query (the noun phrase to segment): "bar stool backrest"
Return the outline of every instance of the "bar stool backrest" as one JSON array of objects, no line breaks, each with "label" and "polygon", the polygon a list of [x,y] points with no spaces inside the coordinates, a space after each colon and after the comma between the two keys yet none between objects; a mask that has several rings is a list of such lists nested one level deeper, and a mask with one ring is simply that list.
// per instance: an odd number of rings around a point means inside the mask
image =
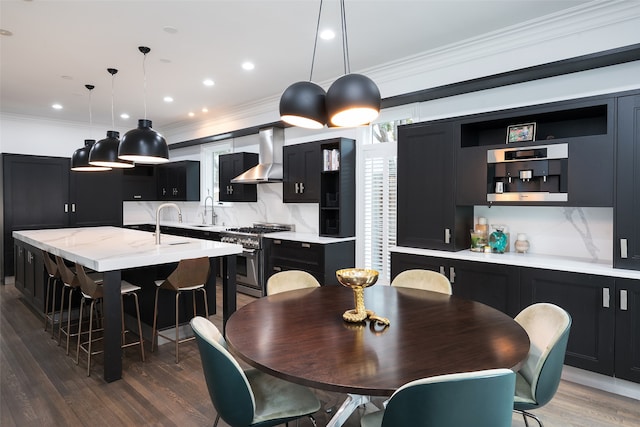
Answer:
[{"label": "bar stool backrest", "polygon": [[193,287],[191,286],[201,285],[206,283],[209,275],[209,268],[210,266],[208,257],[199,257],[201,258],[185,259],[181,260],[176,268],[159,287],[178,291],[182,288]]},{"label": "bar stool backrest", "polygon": [[77,276],[82,292],[88,296],[93,299],[102,298],[103,296],[103,286],[98,284],[92,279],[87,275],[82,265],[76,264],[76,270]]},{"label": "bar stool backrest", "polygon": [[60,278],[59,270],[56,263],[51,257],[50,253],[46,251],[42,250],[42,253],[45,267],[49,276],[55,278]]},{"label": "bar stool backrest", "polygon": [[65,285],[73,287],[78,287],[79,283],[77,278],[75,274],[66,265],[61,257],[55,256],[56,264],[61,278]]}]

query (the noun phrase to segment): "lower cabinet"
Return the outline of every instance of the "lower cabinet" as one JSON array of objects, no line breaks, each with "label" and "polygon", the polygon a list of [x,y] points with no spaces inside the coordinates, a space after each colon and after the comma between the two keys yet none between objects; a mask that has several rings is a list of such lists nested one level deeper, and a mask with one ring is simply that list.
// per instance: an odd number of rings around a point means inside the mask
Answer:
[{"label": "lower cabinet", "polygon": [[426,269],[440,272],[450,279],[454,295],[480,302],[499,310],[513,317],[520,311],[520,289],[518,281],[518,268],[511,266],[475,262],[408,254],[392,253],[392,278],[404,270],[413,269]]},{"label": "lower cabinet", "polygon": [[45,295],[45,286],[47,279],[44,263],[40,249],[35,248],[25,243],[15,240],[15,285],[17,289],[21,291],[25,299],[39,311],[44,312]]},{"label": "lower cabinet", "polygon": [[469,261],[393,252],[392,257],[392,277],[407,269],[422,268],[441,272],[449,278],[455,295],[481,302],[500,310],[514,317],[521,309],[535,303],[550,302],[563,308],[572,316],[572,325],[564,364],[599,373],[640,383],[640,280],[618,278],[588,274]]},{"label": "lower cabinet", "polygon": [[292,270],[301,270],[310,273],[318,280],[321,285],[339,285],[335,273],[338,269],[355,267],[355,240],[344,241],[323,244],[300,241],[265,238],[265,280],[279,271]]}]

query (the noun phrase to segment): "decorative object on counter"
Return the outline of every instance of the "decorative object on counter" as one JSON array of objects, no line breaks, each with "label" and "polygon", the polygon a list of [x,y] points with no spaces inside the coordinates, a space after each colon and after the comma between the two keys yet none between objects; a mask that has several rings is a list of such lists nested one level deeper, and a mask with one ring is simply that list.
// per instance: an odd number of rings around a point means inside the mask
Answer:
[{"label": "decorative object on counter", "polygon": [[[369,78],[360,74],[351,73],[348,49],[344,0],[340,0],[343,57],[344,75],[335,81],[326,92],[319,86],[309,81],[297,82],[290,86],[283,92],[280,102],[280,112],[282,120],[296,126],[319,129],[327,124],[331,127],[347,127],[360,126],[369,123],[379,115],[381,100],[380,92],[376,84]],[[312,76],[322,5],[321,0],[313,52],[310,80]]]},{"label": "decorative object on counter", "polygon": [[[114,130],[110,130],[106,132],[107,137],[95,143],[92,147],[89,153],[89,165],[114,168],[134,168],[133,162],[122,160],[118,158],[118,148],[120,143],[119,139],[119,132]],[[111,107],[112,129],[115,129],[114,112],[114,87],[115,75],[119,71],[114,68],[106,69],[111,76]]]},{"label": "decorative object on counter", "polygon": [[489,237],[489,245],[493,253],[501,253],[508,252],[509,242],[509,237],[505,230],[506,230],[506,226],[502,225],[491,225],[494,230]]},{"label": "decorative object on counter", "polygon": [[125,160],[145,164],[159,164],[169,162],[169,156],[167,143],[164,137],[156,131],[152,129],[152,121],[147,119],[146,88],[146,71],[145,67],[146,55],[150,52],[150,48],[143,46],[137,47],[143,55],[144,107],[144,119],[138,120],[138,128],[131,130],[124,134],[118,149],[118,158]]},{"label": "decorative object on counter", "polygon": [[382,325],[389,326],[389,319],[375,315],[373,311],[365,309],[364,300],[364,288],[374,285],[377,282],[378,274],[377,270],[356,268],[348,268],[342,269],[336,271],[336,276],[340,284],[346,287],[353,289],[355,305],[355,309],[345,311],[342,318],[346,321],[355,323],[364,321],[368,318],[373,322]]},{"label": "decorative object on counter", "polygon": [[471,245],[470,250],[474,252],[484,252],[485,247],[488,243],[488,227],[486,218],[482,217],[478,217],[478,222],[471,231]]},{"label": "decorative object on counter", "polygon": [[[89,164],[89,155],[91,148],[96,141],[93,139],[84,139],[84,147],[75,150],[71,158],[71,170],[76,171],[83,171],[87,172],[96,171],[101,171],[112,170],[108,167],[94,166]],[[89,115],[90,133],[92,133],[92,91],[96,86],[88,84],[84,86],[89,90]]]},{"label": "decorative object on counter", "polygon": [[528,123],[508,126],[507,131],[507,136],[506,143],[533,141],[535,140],[536,126],[536,122],[531,122],[533,123]]},{"label": "decorative object on counter", "polygon": [[327,114],[325,104],[326,91],[318,85],[312,82],[313,72],[323,1],[320,2],[311,66],[309,81],[300,81],[291,85],[285,90],[281,96],[279,107],[280,115],[283,121],[292,125],[305,128],[316,129],[323,128],[327,121]]},{"label": "decorative object on counter", "polygon": [[525,253],[529,250],[530,246],[530,244],[525,233],[517,233],[517,238],[514,244],[514,247],[517,253]]}]

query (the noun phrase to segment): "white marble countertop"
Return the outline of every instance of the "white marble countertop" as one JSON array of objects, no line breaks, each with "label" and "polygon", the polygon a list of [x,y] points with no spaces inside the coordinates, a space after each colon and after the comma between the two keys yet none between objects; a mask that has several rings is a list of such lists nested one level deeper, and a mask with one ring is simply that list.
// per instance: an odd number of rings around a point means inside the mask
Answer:
[{"label": "white marble countertop", "polygon": [[391,252],[420,255],[460,260],[471,261],[545,269],[598,275],[614,277],[636,279],[640,280],[640,271],[613,268],[611,262],[591,261],[586,259],[532,254],[525,254],[510,252],[502,254],[472,252],[468,250],[454,252],[403,247],[392,247]]},{"label": "white marble countertop", "polygon": [[272,233],[269,233],[264,236],[266,238],[275,239],[279,239],[297,241],[309,243],[322,244],[329,244],[355,240],[355,237],[339,238],[326,237],[311,233],[287,232],[276,232]]},{"label": "white marble countertop", "polygon": [[241,253],[243,248],[239,245],[214,241],[167,235],[161,235],[161,245],[156,247],[154,233],[117,227],[86,227],[82,228],[71,228],[13,231],[13,237],[33,246],[100,272],[176,262],[182,259],[201,257],[216,257]]}]

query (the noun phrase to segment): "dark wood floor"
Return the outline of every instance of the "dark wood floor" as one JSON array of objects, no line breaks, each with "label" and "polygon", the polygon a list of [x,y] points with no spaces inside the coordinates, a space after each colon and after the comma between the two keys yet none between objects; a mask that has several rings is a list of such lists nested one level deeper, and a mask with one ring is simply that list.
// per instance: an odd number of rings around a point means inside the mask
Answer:
[{"label": "dark wood floor", "polygon": [[[211,426],[216,414],[210,401],[201,369],[199,355],[194,341],[181,345],[181,359],[179,364],[174,363],[173,345],[169,344],[152,353],[147,352],[147,361],[142,363],[135,348],[127,349],[123,361],[123,380],[107,384],[102,379],[101,357],[97,356],[91,377],[85,375],[86,366],[82,360],[79,366],[43,330],[42,318],[30,309],[12,284],[0,287],[0,425],[5,427],[18,426]],[[553,401],[537,412],[547,427],[562,426],[591,427],[640,426],[640,402],[564,381]],[[316,416],[319,426],[324,426],[345,395],[316,391],[324,407]],[[352,414],[346,426],[358,426],[361,413]],[[253,299],[239,294],[239,306],[248,303]],[[519,427],[525,425],[519,417],[514,416],[514,426]],[[221,322],[219,314],[210,317],[219,327]],[[306,420],[301,420],[300,426],[312,425]]]}]

